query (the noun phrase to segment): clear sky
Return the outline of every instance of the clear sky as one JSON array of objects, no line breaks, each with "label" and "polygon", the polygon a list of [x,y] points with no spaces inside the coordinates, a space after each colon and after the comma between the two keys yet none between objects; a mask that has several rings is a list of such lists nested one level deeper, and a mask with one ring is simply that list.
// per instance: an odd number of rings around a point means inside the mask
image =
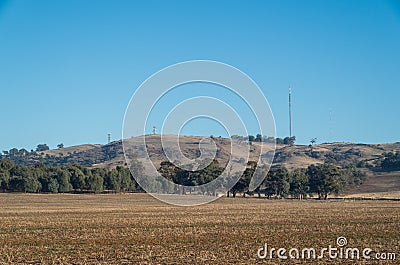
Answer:
[{"label": "clear sky", "polygon": [[[46,143],[53,148],[62,141],[66,146],[87,143],[106,143],[109,131],[114,141],[120,139],[125,109],[135,89],[149,76],[159,70],[172,64],[188,60],[201,59],[220,61],[241,69],[258,83],[268,100],[274,114],[279,138],[289,135],[287,101],[287,91],[289,83],[293,86],[293,130],[300,144],[308,144],[311,138],[317,137],[319,142],[344,141],[371,143],[400,141],[399,103],[400,93],[400,1],[366,1],[353,0],[331,1],[75,1],[32,0],[0,1],[0,104],[1,108],[0,151],[14,147],[32,149],[39,143]],[[205,132],[200,122],[188,125],[184,132],[190,134],[214,134],[212,130]]]}]

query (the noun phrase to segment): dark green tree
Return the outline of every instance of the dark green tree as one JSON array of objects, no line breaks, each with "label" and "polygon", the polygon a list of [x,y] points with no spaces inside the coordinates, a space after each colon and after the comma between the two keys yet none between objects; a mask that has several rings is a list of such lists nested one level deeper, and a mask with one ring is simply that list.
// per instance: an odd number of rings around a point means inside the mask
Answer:
[{"label": "dark green tree", "polygon": [[48,148],[47,144],[39,144],[36,149],[37,152],[41,152],[49,150],[49,146]]},{"label": "dark green tree", "polygon": [[366,179],[366,174],[358,169],[357,169],[355,165],[351,165],[346,167],[343,169],[343,175],[345,183],[344,184],[344,188],[346,188],[348,186],[358,186],[364,183]]},{"label": "dark green tree", "polygon": [[120,181],[120,187],[122,191],[131,191],[135,189],[135,186],[131,178],[131,174],[128,168],[117,166],[118,177]]},{"label": "dark green tree", "polygon": [[52,178],[50,178],[48,183],[47,184],[47,188],[49,192],[54,193],[58,193],[59,189],[59,184],[57,180],[58,179]]},{"label": "dark green tree", "polygon": [[90,182],[92,181],[93,177],[92,171],[88,168],[84,167],[83,166],[82,171],[85,177],[85,184],[83,188],[83,189],[88,190],[90,190]]},{"label": "dark green tree", "polygon": [[35,193],[40,191],[41,189],[41,185],[39,181],[35,178],[30,176],[22,177],[24,176],[15,176],[15,175],[11,178],[10,183],[10,187],[12,191],[26,192]]},{"label": "dark green tree", "polygon": [[310,188],[309,185],[309,180],[305,170],[306,169],[295,169],[290,175],[290,193],[292,196],[297,198],[301,200],[306,197],[308,193]]},{"label": "dark green tree", "polygon": [[[228,196],[227,194],[228,198],[230,193],[231,193],[233,198],[235,198],[237,193],[239,192],[239,193],[247,191],[249,184],[249,183],[245,177],[244,176],[243,177],[244,173],[235,184],[228,192]],[[231,177],[236,178],[237,178],[238,175],[234,175]]]},{"label": "dark green tree", "polygon": [[81,190],[86,188],[85,183],[85,176],[81,169],[77,166],[69,166],[68,169],[70,173],[70,182],[74,190]]},{"label": "dark green tree", "polygon": [[59,186],[59,192],[62,193],[69,192],[72,190],[72,186],[70,182],[71,175],[69,171],[68,170],[63,168],[64,169],[61,169],[57,170],[57,179]]},{"label": "dark green tree", "polygon": [[104,180],[102,176],[96,173],[95,174],[94,174],[88,179],[89,187],[90,190],[96,193],[98,193],[102,192],[104,188],[103,184]]},{"label": "dark green tree", "polygon": [[10,157],[14,157],[19,155],[19,152],[17,148],[13,148],[8,151],[10,152],[8,152]]},{"label": "dark green tree", "polygon": [[263,183],[264,183],[266,195],[270,197],[274,195],[282,198],[287,196],[289,193],[290,188],[289,179],[289,174],[288,170],[284,167],[283,166],[269,171],[266,178]]},{"label": "dark green tree", "polygon": [[340,192],[342,188],[342,178],[341,180],[342,174],[340,168],[332,164],[327,163],[320,165],[310,165],[307,169],[306,173],[309,177],[310,193],[314,193],[318,194],[318,198],[326,200],[330,193],[336,193],[336,194]]},{"label": "dark green tree", "polygon": [[317,142],[317,138],[312,138],[310,141],[310,142],[312,146]]},{"label": "dark green tree", "polygon": [[4,158],[0,160],[0,170],[9,171],[14,167],[14,163],[13,161],[9,159]]},{"label": "dark green tree", "polygon": [[30,153],[25,149],[23,148],[19,150],[18,153],[19,156],[26,156]]},{"label": "dark green tree", "polygon": [[0,170],[0,188],[3,192],[7,190],[8,189],[8,185],[10,180],[10,175],[9,171],[4,170]]},{"label": "dark green tree", "polygon": [[234,198],[239,191],[240,194],[241,192],[243,197],[245,197],[246,192],[249,192],[249,186],[254,173],[257,166],[257,162],[253,161],[248,161],[247,163],[247,167],[241,176],[236,184],[232,187],[228,193],[228,198],[229,196],[229,192],[233,194],[232,195]]},{"label": "dark green tree", "polygon": [[261,134],[257,134],[254,141],[257,142],[262,142],[263,140],[263,138]]},{"label": "dark green tree", "polygon": [[399,152],[393,153],[394,152],[383,153],[384,158],[380,165],[384,170],[393,171],[400,170],[400,154]]},{"label": "dark green tree", "polygon": [[290,137],[285,137],[283,140],[283,144],[288,145],[294,145],[296,138],[297,137],[294,136]]},{"label": "dark green tree", "polygon": [[252,135],[248,135],[248,141],[251,142],[255,141],[255,137]]},{"label": "dark green tree", "polygon": [[119,173],[117,169],[113,169],[109,171],[108,171],[104,179],[105,188],[109,190],[112,190],[116,192],[120,192],[121,190],[121,181]]}]

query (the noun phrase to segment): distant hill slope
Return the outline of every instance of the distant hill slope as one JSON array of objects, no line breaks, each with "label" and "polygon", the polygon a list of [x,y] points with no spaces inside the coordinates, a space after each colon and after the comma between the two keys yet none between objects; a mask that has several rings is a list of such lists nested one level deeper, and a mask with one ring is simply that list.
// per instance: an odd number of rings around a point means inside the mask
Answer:
[{"label": "distant hill slope", "polygon": [[[400,151],[400,143],[382,144],[327,143],[312,146],[296,145],[291,146],[287,145],[277,145],[274,160],[273,167],[278,166],[284,166],[291,170],[298,168],[305,168],[312,164],[324,163],[325,160],[330,160],[343,166],[351,164],[356,164],[363,160],[364,165],[373,165],[374,162],[382,158],[384,152],[393,152]],[[45,151],[18,157],[9,157],[18,164],[34,165],[32,164],[42,163],[50,165],[61,165],[73,163],[95,168],[102,167],[108,167],[125,166],[125,160],[121,140],[104,145],[96,144],[87,144]],[[400,191],[400,172],[378,172],[366,167],[365,170],[369,178],[363,186],[354,189],[350,192],[357,193],[363,193],[393,191]],[[160,135],[147,135],[146,138],[146,144],[149,151],[151,160],[158,167],[161,162],[167,160],[164,154],[160,140]],[[180,146],[184,155],[191,158],[195,158],[199,147],[199,142],[204,138],[199,136],[180,136]],[[218,150],[216,159],[223,165],[227,162],[230,156],[230,139],[222,138],[213,138]],[[260,146],[266,143],[253,142],[250,146],[250,160],[256,160],[260,152]],[[143,139],[135,137],[131,141],[141,140]],[[170,136],[164,134],[165,139],[168,141]]]},{"label": "distant hill slope", "polygon": [[[365,160],[367,164],[373,164],[375,160],[381,159],[384,152],[393,152],[400,151],[400,143],[382,144],[365,144],[343,143],[328,143],[316,145],[312,147],[303,145],[276,145],[274,164],[276,166],[283,165],[289,169],[300,168],[305,168],[311,164],[322,163],[328,159],[333,160],[341,165],[354,164]],[[88,144],[50,150],[27,155],[10,158],[18,164],[25,164],[30,165],[38,163],[52,164],[62,165],[70,163],[76,163],[91,167],[114,167],[118,165],[124,165],[125,163],[121,139],[104,145],[98,144]],[[160,140],[160,135],[148,135],[146,138],[146,144],[153,162],[157,164],[168,159],[164,154]],[[199,136],[180,136],[180,148],[185,155],[192,158],[196,157],[197,150],[203,137]],[[230,139],[222,138],[213,138],[219,150],[217,154],[216,158],[222,165],[229,159],[231,144]],[[260,145],[266,143],[253,142],[250,146],[250,160],[255,160],[260,152]],[[141,137],[132,138],[132,141],[141,140]],[[168,136],[164,136],[168,142]]]}]

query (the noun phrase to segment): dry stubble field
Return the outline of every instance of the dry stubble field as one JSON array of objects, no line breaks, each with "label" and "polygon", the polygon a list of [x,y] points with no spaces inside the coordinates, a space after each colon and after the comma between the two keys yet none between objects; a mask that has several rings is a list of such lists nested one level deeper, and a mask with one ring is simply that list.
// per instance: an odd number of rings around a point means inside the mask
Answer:
[{"label": "dry stubble field", "polygon": [[[276,258],[272,260],[261,260],[257,258],[257,249],[267,243],[272,247],[299,248],[308,247],[321,248],[336,244],[336,237],[343,236],[347,237],[349,247],[369,247],[378,252],[395,252],[399,257],[400,227],[400,202],[351,201],[271,201],[263,199],[222,198],[211,204],[191,208],[170,206],[159,202],[145,194],[90,195],[0,194],[0,264],[264,264],[285,264]],[[310,264],[338,263],[343,264],[398,264],[398,261],[352,261],[338,260],[334,262],[312,260]]]}]

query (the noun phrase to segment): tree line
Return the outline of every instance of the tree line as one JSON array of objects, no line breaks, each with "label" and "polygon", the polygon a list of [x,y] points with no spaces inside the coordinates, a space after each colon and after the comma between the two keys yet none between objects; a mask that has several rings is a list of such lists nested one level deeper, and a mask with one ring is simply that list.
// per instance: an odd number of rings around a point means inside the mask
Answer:
[{"label": "tree line", "polygon": [[400,152],[383,152],[381,156],[377,158],[367,159],[356,162],[356,166],[359,168],[367,168],[376,170],[381,171],[399,171],[400,169]]},{"label": "tree line", "polygon": [[234,198],[238,192],[244,195],[257,193],[260,197],[262,193],[269,198],[285,198],[289,197],[302,199],[312,195],[317,195],[319,199],[327,199],[329,194],[339,194],[349,187],[362,185],[366,178],[366,174],[359,170],[354,166],[350,166],[342,168],[330,163],[311,165],[307,169],[299,168],[290,172],[286,167],[282,166],[271,169],[268,173],[262,184],[253,191],[249,191],[249,184],[255,170],[254,166],[247,168],[240,179],[232,189],[230,189],[227,196],[231,194]]},{"label": "tree line", "polygon": [[47,152],[50,147],[46,144],[39,144],[36,148],[29,151],[25,149],[12,148],[7,151],[3,151],[0,155],[0,159],[5,158],[11,159],[17,165],[22,165],[33,166],[42,163],[49,166],[61,166],[71,164],[75,164],[90,167],[96,164],[111,160],[119,155],[123,155],[123,151],[122,147],[115,144],[104,145],[97,148],[90,149],[86,151],[80,152],[76,150],[61,150],[65,146],[61,143],[56,146],[61,151],[57,152],[55,148],[52,152]]},{"label": "tree line", "polygon": [[253,135],[244,136],[236,135],[232,135],[231,138],[232,139],[240,141],[247,141],[251,143],[254,142],[259,142],[272,143],[288,145],[294,145],[296,138],[295,136],[289,137],[290,136],[283,138],[279,138],[264,136],[260,134],[256,134],[255,136]]},{"label": "tree line", "polygon": [[[27,192],[36,193],[43,192],[47,193],[88,192],[99,193],[105,190],[117,192],[143,192],[130,171],[127,167],[119,166],[113,169],[97,168],[88,168],[83,166],[72,164],[61,166],[47,166],[43,164],[38,164],[34,166],[16,165],[10,159],[0,159],[0,190],[4,192]],[[243,196],[250,194],[264,195],[269,198],[284,198],[289,197],[302,199],[314,194],[320,199],[326,199],[329,194],[338,194],[351,186],[361,185],[365,179],[365,174],[354,166],[350,166],[342,168],[330,163],[312,165],[305,169],[296,169],[291,172],[283,166],[272,168],[260,186],[255,191],[249,192],[249,185],[257,166],[257,162],[249,161],[246,169],[240,177],[234,174],[227,177],[240,179],[228,192],[227,196],[235,197],[239,192]],[[218,178],[224,170],[224,167],[220,166],[217,160],[214,160],[201,170],[193,171],[184,170],[168,161],[161,162],[159,170],[162,176],[178,185],[170,185],[169,194],[185,194],[193,192],[191,187],[208,183]],[[222,179],[214,183],[213,194],[208,194],[216,196],[217,191],[226,189],[225,185],[230,182]],[[143,169],[140,163],[135,163],[134,174],[146,178],[143,174]],[[156,191],[159,185],[167,185],[160,177],[158,183],[152,183]],[[189,187],[185,189],[182,185]]]},{"label": "tree line", "polygon": [[[308,196],[316,194],[319,199],[327,199],[329,194],[338,194],[342,192],[347,188],[363,184],[366,178],[365,174],[354,166],[340,167],[331,163],[312,165],[304,169],[301,168],[290,171],[283,166],[273,168],[269,170],[266,177],[260,186],[253,191],[249,191],[249,186],[258,164],[254,161],[249,161],[245,170],[240,177],[234,175],[228,176],[228,182],[223,179],[215,184],[214,190],[226,190],[230,182],[229,178],[234,179],[239,179],[237,183],[228,191],[227,196],[235,197],[239,192],[243,196],[256,194],[260,197],[262,193],[269,198],[283,198],[290,197],[302,199]],[[210,182],[220,176],[225,169],[219,165],[218,161],[213,160],[208,166],[201,170],[192,172],[180,168],[168,161],[162,162],[159,171],[163,176],[175,183],[188,186],[201,185]],[[187,190],[171,190],[171,193],[177,193],[186,194]],[[261,168],[266,174],[267,168]]]},{"label": "tree line", "polygon": [[400,170],[400,154],[399,152],[393,153],[395,152],[390,152],[386,153],[386,152],[382,154],[384,157],[380,164],[382,169],[385,170],[391,171]]},{"label": "tree line", "polygon": [[129,169],[118,165],[115,169],[110,169],[100,168],[92,169],[82,166],[73,164],[62,166],[47,166],[43,164],[38,164],[34,166],[17,165],[11,160],[2,158],[0,161],[0,190],[4,192],[29,192],[33,193],[44,192],[52,193],[81,192],[90,192],[99,193],[105,190],[109,190],[117,192],[124,191],[142,191],[136,182]]},{"label": "tree line", "polygon": [[[19,156],[26,156],[30,154],[34,154],[36,152],[41,152],[45,151],[50,150],[49,146],[46,144],[40,144],[36,147],[35,151],[32,149],[29,151],[24,148],[20,149],[15,148],[11,148],[10,150],[3,151],[3,155],[6,156],[12,157]],[[58,145],[58,148],[63,148],[64,146],[62,143]]]}]

